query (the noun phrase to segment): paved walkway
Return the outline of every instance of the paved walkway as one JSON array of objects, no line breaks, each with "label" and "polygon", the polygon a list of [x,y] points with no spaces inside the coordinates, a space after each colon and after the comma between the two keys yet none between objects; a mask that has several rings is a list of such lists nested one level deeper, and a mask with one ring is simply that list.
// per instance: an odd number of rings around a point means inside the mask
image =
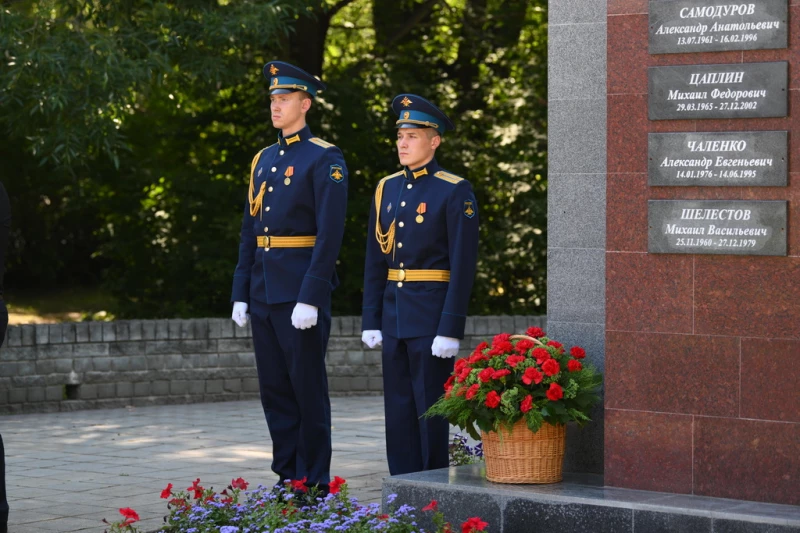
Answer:
[{"label": "paved walkway", "polygon": [[[10,508],[9,533],[105,531],[101,519],[118,520],[120,507],[131,507],[139,513],[143,531],[157,530],[167,510],[159,492],[171,481],[178,489],[187,488],[198,476],[203,486],[222,490],[233,478],[242,477],[252,484],[271,484],[278,480],[270,470],[271,442],[259,401],[246,401],[7,416],[0,416],[0,433],[5,441],[7,486]],[[333,455],[331,473],[346,479],[353,495],[364,503],[380,501],[382,477],[388,476],[384,447],[383,397],[332,397],[333,435]]]}]

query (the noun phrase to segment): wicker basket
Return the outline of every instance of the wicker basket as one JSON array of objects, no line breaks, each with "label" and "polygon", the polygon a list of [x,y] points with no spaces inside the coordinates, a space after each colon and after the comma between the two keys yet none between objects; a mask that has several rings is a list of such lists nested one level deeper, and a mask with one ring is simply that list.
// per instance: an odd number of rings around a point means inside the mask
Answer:
[{"label": "wicker basket", "polygon": [[482,432],[483,449],[486,466],[486,478],[490,481],[500,483],[535,484],[554,483],[562,480],[563,461],[566,436],[566,426],[544,423],[538,432],[534,433],[529,430],[524,420],[520,420],[512,428],[511,432],[501,428],[502,436],[495,432]]}]

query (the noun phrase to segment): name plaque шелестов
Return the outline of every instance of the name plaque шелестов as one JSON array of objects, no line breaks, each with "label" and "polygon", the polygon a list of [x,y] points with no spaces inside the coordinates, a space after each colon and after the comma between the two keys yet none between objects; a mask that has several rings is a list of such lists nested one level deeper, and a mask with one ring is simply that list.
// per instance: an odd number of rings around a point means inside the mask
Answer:
[{"label": "name plaque \u0448\u0435\u043b\u0435\u0441\u0442\u043e\u0432", "polygon": [[648,67],[648,110],[650,120],[750,118],[769,117],[785,117],[788,113],[788,61],[775,62],[689,65],[654,67]]},{"label": "name plaque \u0448\u0435\u043b\u0435\u0441\u0442\u043e\u0432", "polygon": [[738,3],[727,0],[649,0],[649,54],[725,51],[786,48],[788,44],[788,0],[760,0],[747,3]]},{"label": "name plaque \u0448\u0435\u043b\u0435\u0441\u0442\u043e\u0432", "polygon": [[787,186],[788,131],[750,131],[744,132],[701,133],[690,132],[672,133],[648,133],[648,185],[653,186]]},{"label": "name plaque \u0448\u0435\u043b\u0435\u0441\u0442\u043e\u0432", "polygon": [[710,254],[753,255],[770,255],[785,256],[787,252],[786,236],[787,218],[787,202],[782,200],[774,201],[722,200],[648,200],[648,253]]}]

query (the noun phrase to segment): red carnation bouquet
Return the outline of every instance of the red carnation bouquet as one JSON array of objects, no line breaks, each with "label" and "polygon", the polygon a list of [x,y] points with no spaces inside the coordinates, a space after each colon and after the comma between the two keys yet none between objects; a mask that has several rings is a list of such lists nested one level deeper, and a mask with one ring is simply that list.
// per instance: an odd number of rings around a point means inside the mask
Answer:
[{"label": "red carnation bouquet", "polygon": [[530,431],[537,432],[544,422],[556,425],[573,421],[581,425],[590,421],[589,414],[593,405],[600,401],[598,393],[603,378],[593,367],[585,362],[586,351],[577,346],[568,350],[560,343],[547,337],[539,327],[530,327],[524,335],[498,334],[493,339],[491,345],[485,342],[480,343],[470,356],[457,360],[453,373],[444,386],[444,395],[427,411],[426,416],[443,416],[477,440],[481,438],[475,426],[484,432],[498,431],[501,426],[509,429],[523,417]]}]

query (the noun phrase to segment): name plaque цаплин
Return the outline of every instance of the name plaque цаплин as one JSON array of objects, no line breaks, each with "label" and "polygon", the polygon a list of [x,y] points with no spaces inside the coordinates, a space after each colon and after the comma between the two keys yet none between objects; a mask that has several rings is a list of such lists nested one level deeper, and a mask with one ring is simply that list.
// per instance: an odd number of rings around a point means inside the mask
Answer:
[{"label": "name plaque \u0446\u0430\u043f\u043b\u0438\u043d", "polygon": [[655,67],[648,68],[648,110],[650,120],[747,118],[770,117],[786,117],[788,112],[788,61],[775,62],[691,65]]},{"label": "name plaque \u0446\u0430\u043f\u043b\u0438\u043d", "polygon": [[657,54],[787,48],[788,44],[788,0],[762,0],[746,2],[732,2],[728,0],[649,0],[649,53]]},{"label": "name plaque \u0446\u0430\u043f\u043b\u0438\u043d", "polygon": [[745,132],[702,133],[687,132],[675,133],[648,133],[648,185],[653,186],[787,186],[788,131],[751,131]]},{"label": "name plaque \u0446\u0430\u043f\u043b\u0438\u043d", "polygon": [[776,201],[720,200],[648,200],[648,253],[710,254],[751,255],[770,255],[785,256],[787,252],[787,202],[782,200]]}]

